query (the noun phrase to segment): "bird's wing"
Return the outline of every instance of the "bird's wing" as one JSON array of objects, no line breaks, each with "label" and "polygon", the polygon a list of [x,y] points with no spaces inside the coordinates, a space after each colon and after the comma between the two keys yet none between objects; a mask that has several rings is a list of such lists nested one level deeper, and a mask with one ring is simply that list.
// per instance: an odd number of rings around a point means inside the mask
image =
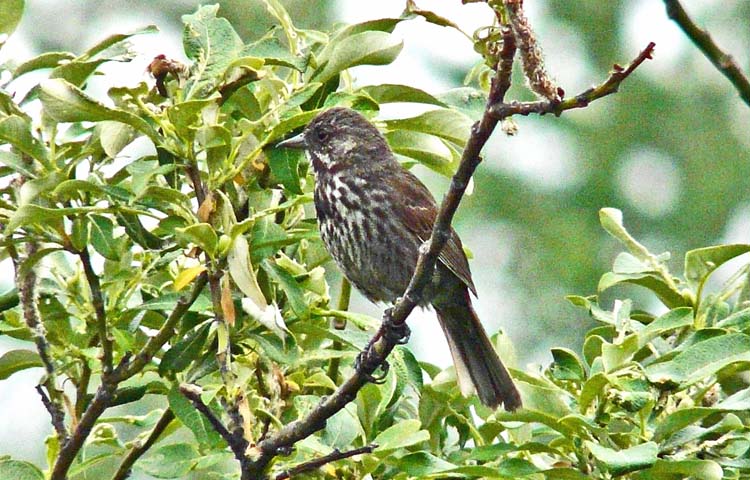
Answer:
[{"label": "bird's wing", "polygon": [[[436,203],[430,192],[418,178],[406,170],[407,175],[403,177],[394,175],[390,177],[392,182],[397,178],[404,180],[395,180],[395,182],[408,182],[408,185],[395,185],[398,196],[403,201],[396,203],[396,208],[401,210],[400,217],[405,219],[405,227],[419,238],[422,243],[430,238],[438,210]],[[468,262],[459,237],[451,227],[451,235],[440,254],[438,259],[453,273],[476,295],[476,289],[473,283]]]}]

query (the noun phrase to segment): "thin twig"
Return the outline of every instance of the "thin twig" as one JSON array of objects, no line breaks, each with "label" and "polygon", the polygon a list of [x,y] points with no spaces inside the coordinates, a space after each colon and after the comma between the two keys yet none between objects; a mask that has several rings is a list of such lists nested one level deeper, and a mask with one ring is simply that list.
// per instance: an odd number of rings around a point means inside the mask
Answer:
[{"label": "thin twig", "polygon": [[558,116],[564,111],[588,106],[591,102],[598,99],[617,92],[621,83],[637,68],[646,60],[652,58],[655,45],[652,41],[626,68],[616,65],[608,78],[600,85],[593,87],[574,97],[564,99],[558,102],[552,101],[496,103],[490,106],[488,113],[497,119],[503,119],[515,115],[543,114],[551,113]]},{"label": "thin twig", "polygon": [[368,445],[344,452],[340,452],[338,449],[334,449],[334,451],[324,456],[298,465],[278,474],[275,478],[275,480],[285,480],[302,473],[316,469],[324,465],[340,460],[367,453],[371,453],[379,445],[375,444]]},{"label": "thin twig", "polygon": [[186,397],[196,409],[207,419],[214,429],[227,443],[237,459],[242,462],[245,458],[245,450],[247,447],[247,443],[242,436],[237,437],[231,433],[209,407],[204,403],[200,397],[201,390],[195,385],[184,384],[179,387],[181,394]]},{"label": "thin twig", "polygon": [[714,41],[708,32],[700,28],[694,23],[681,4],[679,0],[664,0],[668,17],[674,21],[711,62],[734,86],[739,93],[744,102],[750,106],[750,82],[731,55],[724,52]]},{"label": "thin twig", "polygon": [[[53,362],[49,352],[50,347],[37,305],[37,276],[34,268],[29,268],[26,272],[21,266],[21,260],[15,247],[10,243],[7,249],[15,267],[16,276],[15,281],[19,288],[19,301],[21,305],[25,322],[33,336],[35,345],[45,370],[45,377],[43,381],[47,394],[37,385],[37,390],[40,394],[42,402],[50,415],[51,422],[61,444],[67,441],[69,433],[65,425],[65,415],[61,391],[56,388],[56,374]],[[27,244],[27,258],[37,252],[37,245],[32,242]]]},{"label": "thin twig", "polygon": [[207,275],[203,273],[195,279],[191,293],[180,298],[172,311],[156,335],[150,338],[147,343],[122,370],[118,368],[113,374],[115,381],[123,381],[138,373],[150,362],[153,357],[174,334],[175,327],[192,305],[201,293],[208,280]]},{"label": "thin twig", "polygon": [[139,443],[132,448],[119,466],[117,471],[112,478],[112,480],[124,480],[128,478],[131,472],[132,467],[139,458],[153,446],[175,417],[171,409],[167,408],[159,419],[147,438],[144,443]]},{"label": "thin twig", "polygon": [[63,410],[48,397],[41,385],[36,385],[35,388],[38,393],[45,408],[50,415],[52,424],[59,438],[66,442],[67,439],[67,430],[65,426]]},{"label": "thin twig", "polygon": [[75,430],[68,440],[62,445],[57,457],[50,476],[50,480],[66,480],[68,470],[72,464],[96,422],[110,404],[117,386],[109,382],[103,382],[99,387],[93,399],[85,411]]},{"label": "thin twig", "polygon": [[103,297],[98,275],[94,271],[92,265],[88,248],[84,248],[78,253],[81,260],[86,278],[90,289],[96,318],[98,334],[102,349],[102,375],[106,377],[112,373],[113,363],[113,342],[109,337],[107,321]]}]

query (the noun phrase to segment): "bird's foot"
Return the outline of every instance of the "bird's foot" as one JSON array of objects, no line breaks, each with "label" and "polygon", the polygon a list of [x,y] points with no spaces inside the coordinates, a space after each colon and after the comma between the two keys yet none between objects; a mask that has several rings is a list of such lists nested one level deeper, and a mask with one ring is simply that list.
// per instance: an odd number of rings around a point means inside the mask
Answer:
[{"label": "bird's foot", "polygon": [[397,323],[393,321],[389,311],[388,310],[382,326],[383,336],[389,341],[399,345],[407,344],[410,338],[411,331],[405,321]]},{"label": "bird's foot", "polygon": [[[390,366],[386,359],[381,362],[377,362],[373,359],[368,357],[368,351],[367,349],[359,353],[355,360],[354,365],[355,370],[361,374],[365,378],[367,382],[377,384],[384,384]],[[375,375],[374,371],[380,367],[381,373]]]}]

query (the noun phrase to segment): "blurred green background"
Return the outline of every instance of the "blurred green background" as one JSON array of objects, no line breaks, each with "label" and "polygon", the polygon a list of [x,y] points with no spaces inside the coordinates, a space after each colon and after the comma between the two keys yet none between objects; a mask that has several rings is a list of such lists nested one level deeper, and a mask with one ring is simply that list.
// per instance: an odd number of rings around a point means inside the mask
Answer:
[{"label": "blurred green background", "polygon": [[[539,0],[527,2],[527,12],[545,51],[549,71],[570,96],[604,80],[613,63],[627,64],[650,41],[656,42],[656,55],[623,84],[620,93],[558,118],[550,116],[515,119],[520,131],[512,138],[498,131],[485,150],[485,161],[476,174],[474,193],[463,202],[455,225],[474,257],[471,264],[479,294],[477,310],[491,332],[502,328],[514,341],[520,368],[530,362],[547,363],[549,346],[579,348],[583,332],[592,325],[585,314],[564,301],[565,294],[594,295],[599,276],[608,270],[620,247],[599,228],[598,211],[602,206],[622,209],[628,229],[654,252],[671,251],[673,272],[683,271],[679,261],[686,250],[722,242],[748,242],[750,235],[750,108],[741,102],[733,88],[667,18],[662,1]],[[158,53],[180,59],[181,14],[191,13],[200,2],[184,0],[159,1],[72,1],[29,0],[22,24],[2,52],[2,58],[21,61],[44,51],[81,51],[106,35],[149,24],[159,25],[162,34],[138,39],[142,56],[128,64],[107,66],[105,71],[121,72],[121,84],[146,80],[145,65]],[[394,64],[382,67],[359,67],[352,72],[357,84],[406,83],[434,93],[461,85],[465,73],[478,61],[470,42],[456,31],[427,24],[422,19],[400,24],[395,32],[405,40],[404,52]],[[0,453],[9,451],[20,437],[27,446],[16,457],[43,463],[41,444],[30,439],[29,432],[38,426],[40,435],[49,429],[48,420],[32,389],[40,373],[28,370],[0,384],[0,412],[17,412],[23,404],[28,415],[0,417]],[[750,7],[749,1],[684,0],[686,9],[749,73]],[[333,24],[399,15],[405,6],[402,0],[364,2],[357,0],[323,1],[284,1],[298,27],[329,30]],[[261,2],[250,0],[222,1],[220,11],[248,41],[272,26]],[[416,3],[456,21],[468,33],[492,20],[485,4],[461,5],[460,0],[422,1]],[[417,357],[446,366],[451,361],[443,340],[436,341],[438,329],[429,313],[412,320]],[[447,188],[447,180],[416,168],[437,196]],[[352,308],[378,315],[380,309],[357,297]],[[650,300],[635,290],[607,292],[608,297],[634,295],[647,307]],[[531,99],[518,77],[509,96],[520,99]],[[3,263],[2,290],[11,279],[10,265]],[[90,89],[105,92],[109,85],[93,81]],[[384,117],[403,114],[396,110],[383,112]],[[10,347],[0,339],[0,353]]]}]

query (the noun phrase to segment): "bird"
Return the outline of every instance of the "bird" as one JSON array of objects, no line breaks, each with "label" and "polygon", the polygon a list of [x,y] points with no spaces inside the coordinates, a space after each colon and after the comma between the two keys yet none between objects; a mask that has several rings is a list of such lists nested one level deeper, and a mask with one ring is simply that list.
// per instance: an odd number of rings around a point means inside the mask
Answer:
[{"label": "bird", "polygon": [[[434,197],[417,177],[399,163],[382,133],[360,113],[350,108],[336,107],[323,111],[313,118],[299,135],[276,144],[276,148],[296,148],[305,150],[311,163],[315,180],[313,197],[321,238],[327,250],[345,277],[371,302],[393,304],[404,293],[415,270],[420,246],[430,238],[438,210]],[[521,397],[486,333],[473,307],[470,292],[476,297],[476,290],[459,236],[451,227],[450,236],[439,257],[432,279],[424,290],[422,307],[432,305],[447,340],[462,394],[469,395],[475,391],[483,404],[493,409],[503,405],[506,410],[514,411],[522,406]]]}]

